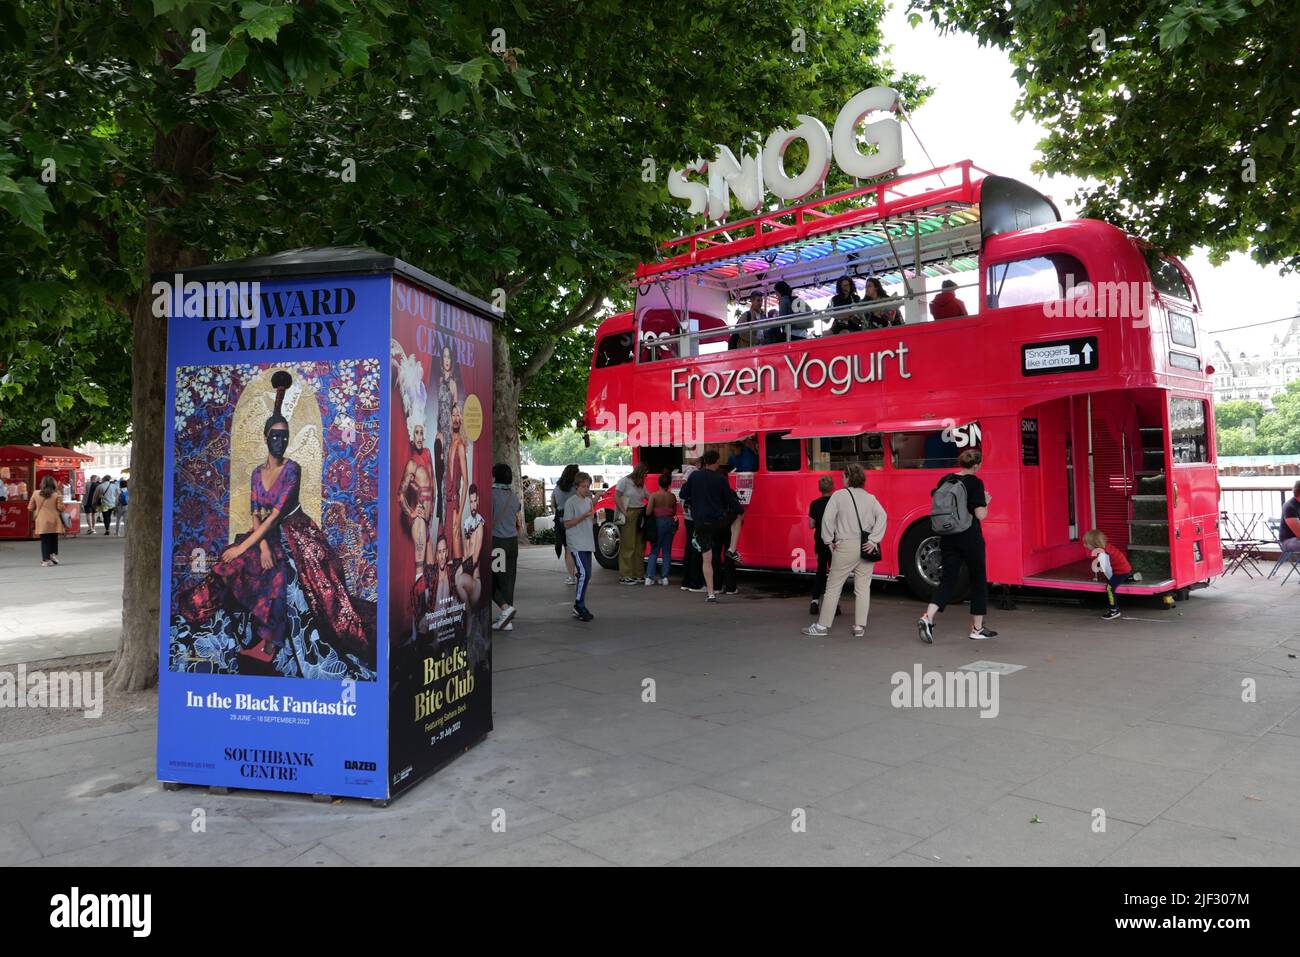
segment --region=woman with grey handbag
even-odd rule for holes
[[[880,543],[884,537],[887,521],[886,511],[874,496],[865,490],[865,473],[860,465],[851,464],[844,471],[845,487],[834,493],[827,503],[822,522],[822,537],[825,544],[831,547],[832,558],[818,622],[802,630],[804,636],[825,637],[829,634],[844,584],[851,573],[854,577],[855,603],[854,638],[864,638],[869,609],[871,580],[875,562],[880,556]]]

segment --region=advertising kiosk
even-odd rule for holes
[[[62,493],[65,515],[69,516],[70,524],[66,527],[66,534],[76,534],[80,529],[80,502],[85,486],[85,475],[81,464],[92,460],[91,456],[62,447],[6,445],[0,448],[0,483],[6,487],[5,501],[0,502],[0,539],[31,539],[35,537],[28,501],[39,489],[46,476],[51,476]]]
[[[168,322],[168,350],[157,774],[162,782],[359,797],[385,802],[483,738],[491,728],[491,307],[397,258],[361,248],[299,250],[153,277],[154,311]]]

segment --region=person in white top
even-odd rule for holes
[[[869,611],[871,579],[875,562],[880,556],[880,545],[886,530],[887,516],[883,507],[873,495],[865,490],[865,473],[860,465],[854,464],[844,469],[845,488],[836,491],[828,500],[822,522],[822,541],[832,549],[832,559],[818,622],[804,629],[803,634],[812,637],[828,636],[843,587],[850,573],[854,575],[855,605],[854,638],[863,638]]]

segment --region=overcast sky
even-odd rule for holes
[[[1030,173],[1030,165],[1039,155],[1035,145],[1046,134],[1031,118],[1018,123],[1010,115],[1019,92],[1008,56],[998,49],[980,48],[974,38],[961,34],[939,35],[928,22],[910,28],[903,13],[906,4],[896,3],[883,24],[896,69],[922,73],[937,92],[912,114],[912,124],[936,166],[967,158],[992,172],[1024,180],[1054,199],[1067,217],[1079,215],[1069,201],[1080,181],[1065,177],[1043,178]],[[1300,275],[1281,276],[1277,269],[1257,266],[1247,255],[1235,255],[1219,269],[1211,266],[1205,254],[1198,252],[1185,260],[1195,279],[1207,314],[1202,325],[1212,340],[1214,330],[1293,315],[1300,311]],[[1264,348],[1275,334],[1284,332],[1288,323],[1276,324],[1229,334],[1235,348],[1251,351]],[[905,174],[932,167],[911,133],[904,129]]]

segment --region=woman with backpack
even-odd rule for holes
[[[918,621],[918,633],[923,642],[933,644],[934,615],[945,608],[957,591],[962,563],[970,570],[971,640],[987,640],[997,636],[997,632],[984,627],[988,590],[985,542],[980,524],[987,516],[991,498],[977,474],[983,461],[979,450],[967,449],[958,456],[959,471],[944,477],[932,493],[931,526],[940,536],[942,570],[941,581],[924,614]]]
[[[849,575],[853,573],[855,589],[855,620],[852,634],[855,639],[864,637],[870,602],[870,589],[875,560],[880,558],[880,545],[885,533],[887,517],[884,509],[876,498],[865,490],[865,472],[859,464],[851,464],[844,471],[845,487],[831,495],[826,504],[821,523],[822,540],[831,550],[831,561],[818,622],[801,631],[808,637],[824,637],[828,635],[836,613],[841,592]]]

